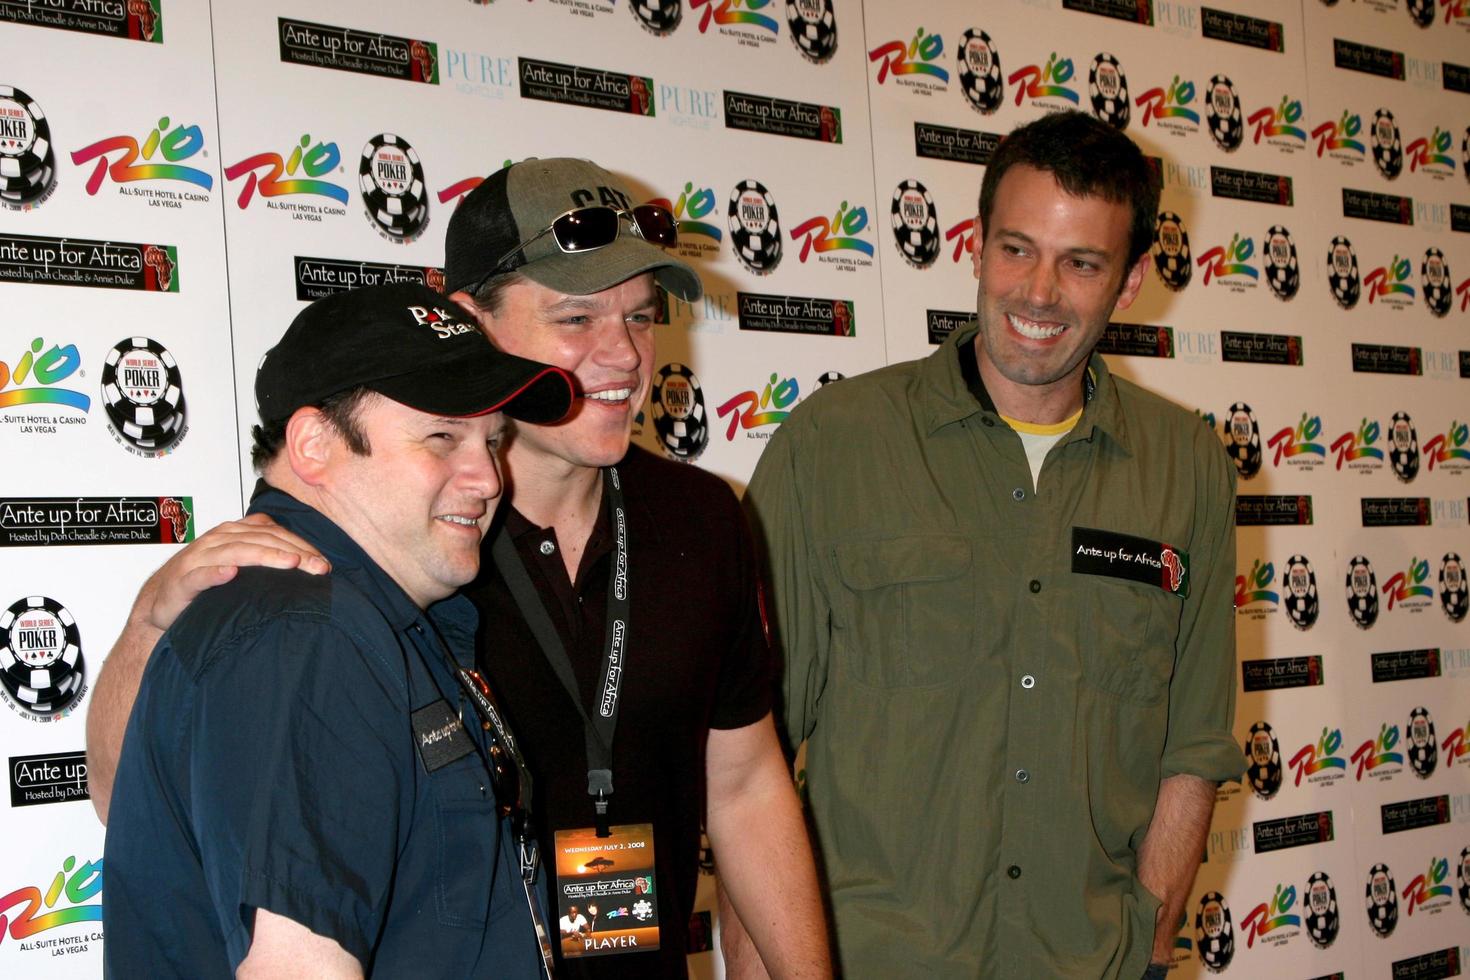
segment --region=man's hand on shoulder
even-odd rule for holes
[[[252,514],[240,520],[217,526],[177,553],[148,580],[135,603],[129,622],[140,622],[161,632],[167,629],[190,602],[205,590],[231,581],[243,566],[261,566],[282,569],[298,568],[311,574],[322,574],[330,571],[330,565],[315,547],[262,514]]]

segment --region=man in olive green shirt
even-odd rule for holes
[[[1093,350],[1113,311],[1131,305],[1144,279],[1158,196],[1156,180],[1137,148],[1119,132],[1080,113],[1056,113],[1011,133],[992,158],[981,193],[977,320],[929,357],[828,386],[797,409],[766,448],[747,494],[767,543],[773,618],[785,656],[785,723],[793,746],[806,740],[806,786],[835,915],[842,967],[848,977],[1119,977],[1135,980],[1168,960],[1207,834],[1217,781],[1238,778],[1242,759],[1233,739],[1233,469],[1210,431],[1194,415],[1113,375]]]

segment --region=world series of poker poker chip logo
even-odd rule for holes
[[[1418,474],[1420,465],[1420,453],[1416,430],[1409,414],[1403,411],[1397,411],[1392,416],[1389,433],[1389,454],[1391,467],[1396,477],[1403,483],[1412,482]]]
[[[1294,554],[1287,560],[1282,579],[1283,607],[1292,625],[1299,630],[1309,630],[1317,621],[1320,607],[1315,574],[1310,562],[1304,554]]]
[[[1451,271],[1441,250],[1435,247],[1427,248],[1421,264],[1421,293],[1426,307],[1433,316],[1442,317],[1447,315],[1452,305],[1454,290]]]
[[[1092,112],[1095,117],[1121,130],[1127,128],[1131,114],[1131,104],[1126,77],[1120,62],[1115,56],[1107,52],[1100,52],[1094,58],[1089,70],[1089,93]]]
[[[1156,217],[1151,252],[1155,269],[1162,283],[1173,292],[1183,290],[1191,280],[1193,263],[1188,234],[1182,219],[1177,213],[1170,211],[1160,211]]]
[[[1252,724],[1244,746],[1245,769],[1244,774],[1254,793],[1260,800],[1270,800],[1279,792],[1283,779],[1279,742],[1270,724],[1262,720]]]
[[[692,462],[700,456],[708,444],[709,429],[704,398],[698,377],[685,365],[676,362],[664,365],[655,375],[651,391],[651,413],[658,442],[665,455],[677,461]]]
[[[1338,235],[1331,240],[1327,256],[1328,284],[1334,299],[1342,310],[1350,310],[1356,305],[1361,295],[1362,282],[1357,257],[1351,242],[1346,236]]]
[[[1401,174],[1403,166],[1403,150],[1401,134],[1393,113],[1387,108],[1380,108],[1375,111],[1374,121],[1370,131],[1371,139],[1372,158],[1380,174],[1387,179],[1394,180]]]
[[[1263,269],[1268,286],[1275,297],[1284,301],[1293,299],[1299,290],[1300,278],[1297,250],[1289,230],[1284,225],[1274,225],[1269,228],[1265,238],[1262,256]]]
[[[1426,707],[1418,706],[1411,710],[1408,722],[1406,752],[1410,766],[1416,777],[1426,779],[1432,775],[1437,765],[1438,746],[1433,719]]]
[[[1240,99],[1230,78],[1222,73],[1212,76],[1206,93],[1205,110],[1207,128],[1216,145],[1226,152],[1235,152],[1243,142],[1244,128]]]
[[[775,202],[766,186],[756,179],[745,179],[736,184],[730,195],[727,215],[732,247],[741,264],[755,275],[766,275],[776,268],[782,256],[782,233]]]
[[[1405,0],[1406,11],[1414,24],[1421,28],[1428,28],[1432,25],[1435,15],[1435,0]]]
[[[187,431],[186,409],[179,366],[170,352],[156,340],[146,337],[132,337],[120,341],[109,350],[102,369],[101,393],[110,428],[118,442],[134,454],[148,458],[164,455],[176,447]]]
[[[940,252],[941,238],[935,205],[928,189],[916,179],[906,179],[898,184],[893,193],[891,208],[891,220],[895,243],[904,260],[914,268],[927,268],[933,264]]]
[[[0,84],[0,203],[11,210],[27,210],[44,202],[54,190],[56,171],[49,121],[39,104],[22,90]]]
[[[837,48],[838,32],[832,0],[785,0],[786,18],[790,36],[797,49],[806,60],[816,64],[823,64],[831,60]]]
[[[1438,576],[1440,604],[1445,614],[1451,622],[1458,623],[1465,619],[1468,605],[1470,607],[1470,585],[1467,581],[1464,563],[1458,553],[1448,552],[1443,556]]]
[[[1466,914],[1470,916],[1470,846],[1461,850],[1456,869],[1458,887],[1457,889],[1462,909]]]
[[[1325,949],[1331,946],[1337,937],[1340,925],[1340,918],[1335,890],[1332,880],[1326,872],[1319,870],[1310,875],[1306,883],[1304,906],[1304,922],[1310,941],[1316,948]]]
[[[1002,105],[1005,93],[999,52],[990,36],[978,27],[964,31],[957,53],[957,73],[962,94],[969,105],[983,115],[991,115]]]
[[[1220,973],[1228,968],[1233,958],[1234,948],[1234,933],[1229,906],[1221,892],[1211,891],[1202,895],[1195,915],[1195,945],[1201,962],[1210,973]]]
[[[1398,922],[1398,897],[1394,880],[1389,866],[1383,863],[1376,863],[1370,869],[1365,887],[1365,904],[1368,921],[1374,935],[1379,938],[1386,938],[1392,934]]]
[[[395,134],[381,133],[371,138],[364,146],[359,167],[360,188],[369,221],[386,240],[404,245],[415,240],[426,228],[429,218],[429,195],[425,185],[423,168],[417,153],[408,142]]]
[[[1250,406],[1242,401],[1231,405],[1222,422],[1226,449],[1241,478],[1250,480],[1260,472],[1262,461],[1262,451],[1259,426]]]
[[[1352,557],[1349,562],[1345,578],[1346,601],[1348,610],[1354,625],[1365,630],[1370,628],[1376,623],[1379,613],[1378,590],[1374,570],[1368,558],[1360,554]]]
[[[80,700],[86,689],[84,660],[78,626],[72,614],[58,601],[46,596],[31,596],[14,601],[0,617],[0,692],[12,709],[30,720],[50,721],[65,717]]]
[[[683,0],[630,0],[629,8],[635,18],[644,29],[657,36],[666,36],[674,31],[682,21],[683,11]]]

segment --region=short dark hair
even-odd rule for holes
[[[978,203],[982,235],[988,230],[997,188],[1008,169],[1021,164],[1051,174],[1066,192],[1077,197],[1097,197],[1132,207],[1129,263],[1149,251],[1158,210],[1161,181],[1158,173],[1135,143],[1116,128],[1076,109],[1055,112],[1012,130],[995,149],[984,175]]]
[[[363,456],[370,455],[371,448],[359,421],[360,412],[370,397],[381,397],[367,388],[359,386],[331,396],[316,406],[327,422],[342,438],[352,452]],[[277,457],[284,443],[288,419],[252,427],[251,462],[256,471],[260,472]]]
[[[487,312],[494,316],[500,315],[505,293],[512,287],[530,280],[517,271],[495,274],[473,287],[473,292],[466,291],[476,312]]]

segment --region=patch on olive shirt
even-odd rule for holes
[[[1098,575],[1125,579],[1159,587],[1182,598],[1190,595],[1189,554],[1168,544],[1130,535],[1090,528],[1074,527],[1072,531],[1072,559],[1071,568],[1074,573]]]

